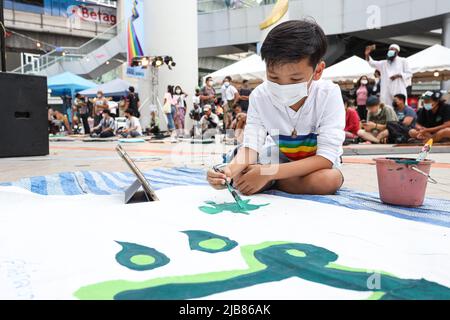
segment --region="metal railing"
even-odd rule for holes
[[[205,14],[213,12],[234,9],[246,8],[273,4],[277,2],[277,0],[198,0],[198,14]]]
[[[125,24],[125,20],[122,21],[108,29],[94,38],[85,43],[79,47],[61,47],[53,50],[44,55],[40,56],[38,60],[24,65],[12,71],[12,72],[25,74],[30,73],[39,73],[57,63],[76,61],[83,59],[84,57],[100,47],[124,31]]]

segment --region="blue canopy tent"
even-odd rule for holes
[[[113,97],[126,96],[128,93],[128,89],[131,85],[129,83],[121,79],[115,79],[111,81],[103,84],[94,88],[81,91],[80,94],[81,94],[87,97],[94,97],[97,93],[98,91],[102,91],[105,97]]]
[[[47,80],[48,87],[51,91],[51,95],[56,96],[69,95],[72,97],[78,92],[85,89],[92,88],[97,86],[97,84],[91,81],[85,79],[70,72],[66,72],[49,78]]]

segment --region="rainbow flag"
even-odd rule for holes
[[[128,62],[130,66],[132,61],[135,57],[143,56],[144,54],[140,42],[133,24],[134,21],[139,18],[139,13],[137,9],[137,2],[136,0],[133,2],[132,15],[128,22],[127,32],[128,44]]]
[[[312,133],[308,135],[298,136],[294,138],[290,136],[286,136],[280,135],[278,138],[278,143],[280,151],[291,161],[295,161],[307,158],[316,155],[317,149],[317,134]]]

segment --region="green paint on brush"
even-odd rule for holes
[[[198,208],[203,212],[209,214],[217,214],[222,213],[228,211],[228,212],[244,214],[249,214],[249,211],[254,211],[264,206],[266,206],[269,204],[258,205],[250,204],[250,200],[241,200],[239,204],[235,202],[231,203],[227,203],[219,204],[211,201],[205,202],[208,206],[202,206]]]

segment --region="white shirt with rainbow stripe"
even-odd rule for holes
[[[337,167],[340,167],[340,157],[343,152],[342,146],[345,139],[345,111],[340,89],[336,84],[326,80],[321,80],[312,82],[309,95],[301,109],[297,112],[286,106],[281,105],[272,99],[264,82],[251,93],[243,145],[260,153],[263,149],[268,134],[279,147],[280,152],[291,161],[295,161],[318,155],[327,159]],[[297,137],[291,136],[295,125]]]

